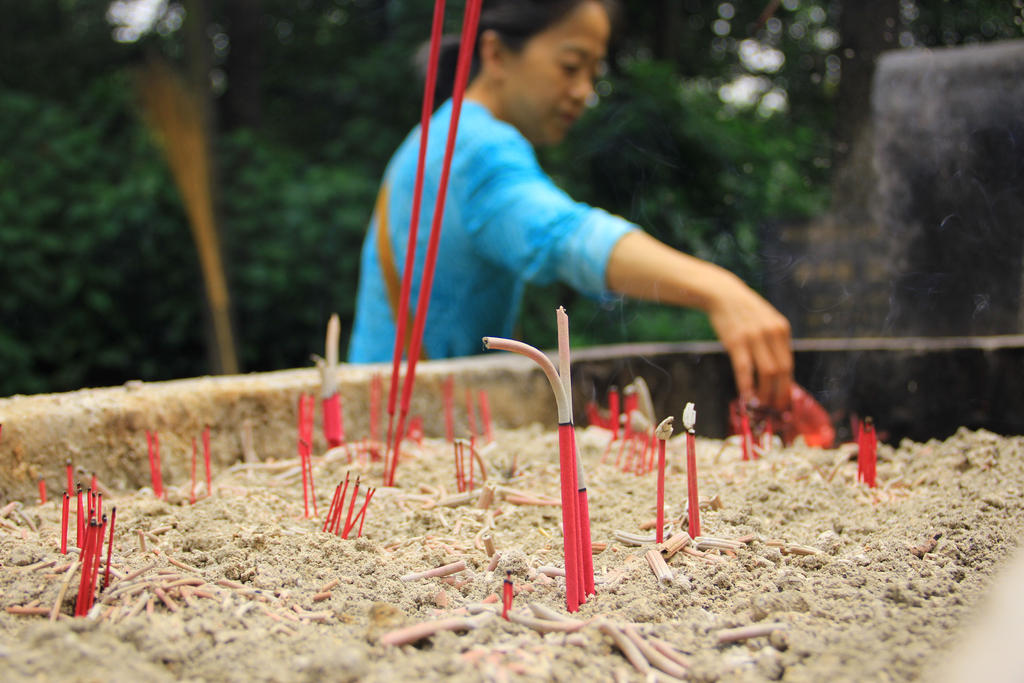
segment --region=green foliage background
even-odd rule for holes
[[[105,0],[0,0],[0,379],[0,395],[43,392],[208,373],[200,273],[184,211],[159,150],[142,126],[131,87],[130,70],[150,50],[183,64],[182,30],[166,21],[134,43],[115,42]],[[420,87],[408,58],[428,33],[432,3],[425,0],[264,0],[258,2],[261,64],[259,125],[230,124],[222,115],[216,153],[221,228],[244,370],[258,371],[307,365],[310,352],[320,351],[327,316],[337,310],[346,330],[353,314],[359,250],[382,170],[392,150],[418,119]],[[572,195],[634,220],[664,241],[735,270],[756,286],[762,274],[757,232],[763,221],[812,215],[828,206],[829,130],[836,84],[827,60],[839,47],[814,43],[815,31],[836,25],[839,2],[786,0],[778,16],[782,30],[757,36],[785,53],[785,65],[764,77],[787,92],[789,113],[762,117],[756,107],[737,110],[720,101],[718,87],[746,71],[738,59],[738,44],[761,10],[761,4],[683,1],[677,3],[625,2],[626,28],[617,43],[599,106],[587,115],[567,143],[543,155],[545,166]],[[584,344],[710,337],[704,317],[627,301],[600,305],[557,286],[531,291],[521,318],[523,337],[544,347],[554,339],[553,307],[572,306],[576,341]],[[1022,1],[902,2],[901,27],[919,45],[951,44],[1021,36]],[[231,14],[224,0],[208,0],[215,104],[220,108],[231,81]],[[679,7],[683,18],[669,51],[656,38],[665,6]],[[448,13],[456,31],[462,3],[451,2]],[[719,36],[720,23],[728,14],[729,32]]]

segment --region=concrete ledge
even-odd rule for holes
[[[193,439],[209,424],[216,469],[242,459],[241,432],[249,423],[259,458],[295,456],[297,399],[301,392],[318,392],[320,375],[312,368],[246,375],[210,377],[151,383],[131,382],[119,387],[0,399],[0,500],[34,498],[39,477],[45,477],[52,492],[63,489],[63,463],[69,457],[87,473],[95,472],[107,485],[121,489],[149,484],[144,430],[159,430],[164,471],[168,484],[186,480]],[[1024,373],[1024,336],[795,340],[796,378],[829,410],[841,438],[848,438],[849,415],[871,415],[891,443],[905,437],[921,441],[949,436],[960,426],[988,429],[1003,434],[1024,434],[1024,396],[1018,384]],[[658,415],[679,415],[686,400],[698,404],[698,431],[702,436],[721,437],[728,433],[727,407],[735,392],[729,359],[718,343],[607,345],[575,351],[573,369],[574,405],[578,423],[585,423],[583,408],[592,398],[605,405],[608,388],[642,375],[649,384]],[[419,363],[411,414],[422,416],[427,435],[443,435],[442,384],[450,374],[455,378],[456,429],[465,435],[465,389],[487,390],[495,425],[511,429],[531,424],[555,425],[554,403],[547,380],[530,360],[512,354],[496,352],[478,357]],[[386,430],[386,396],[390,365],[343,365],[338,372],[347,438],[362,439],[368,434],[370,377],[378,372],[385,381],[381,410],[381,430]],[[315,451],[324,450],[318,419]]]

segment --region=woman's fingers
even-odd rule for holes
[[[755,395],[760,403],[781,411],[788,406],[793,368],[790,327],[788,321],[760,296],[744,286],[722,300],[716,310],[711,312],[711,322],[730,357],[740,398],[747,400]]]

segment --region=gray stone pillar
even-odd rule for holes
[[[1023,332],[1022,260],[1024,256],[1024,40],[955,48],[889,52],[880,59],[874,80],[875,167],[878,178],[876,220],[888,240],[892,285],[891,308],[882,330],[893,335],[985,335]]]

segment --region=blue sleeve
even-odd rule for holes
[[[589,295],[607,294],[606,269],[612,249],[621,237],[638,227],[626,220],[572,199],[554,184],[540,167],[532,148],[526,140],[513,131],[503,131],[461,158],[463,167],[453,174],[453,192],[476,251],[487,260],[519,274],[528,282],[546,284],[558,279]]]

